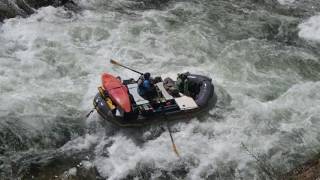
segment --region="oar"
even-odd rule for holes
[[[166,122],[167,122],[167,127],[171,140],[173,150],[178,157],[180,157],[180,156],[177,149],[175,144],[174,141],[171,130],[170,128],[168,119],[164,111],[164,106],[162,105],[161,109],[162,107],[162,113],[164,117]]]
[[[170,129],[169,123],[167,120],[167,124],[168,132],[169,132],[172,144],[172,146],[173,150],[178,157],[180,157],[179,153],[174,142],[174,141],[171,130]]]
[[[112,59],[111,58],[110,63],[111,63],[115,65],[117,65],[125,68],[137,73],[141,75],[142,75],[144,74],[140,72],[135,70],[123,65],[116,61]]]
[[[91,110],[86,116],[87,119],[93,112],[94,112],[95,108]]]
[[[173,150],[178,157],[180,157],[180,156],[177,149],[175,144],[174,141],[171,130],[170,131],[169,123],[166,116],[164,112],[163,111],[164,115],[165,118],[167,122],[168,133],[169,132],[172,144]],[[141,75],[142,75],[144,74],[140,72],[135,70],[123,65],[116,61],[112,59],[111,58],[110,63],[111,63],[115,65],[117,65],[125,68],[137,73]]]

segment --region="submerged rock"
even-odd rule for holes
[[[46,6],[51,6],[49,5],[56,6],[60,6],[64,5],[68,8],[73,10],[77,10],[78,8],[74,2],[70,0],[0,0],[0,21],[2,21],[7,18],[12,18],[18,16],[25,17],[35,12],[35,9]]]
[[[290,179],[295,180],[312,180],[320,178],[320,154],[317,155],[317,156],[312,159],[311,159],[300,166],[292,170],[283,177],[285,177],[284,179],[289,177]]]

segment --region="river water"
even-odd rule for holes
[[[62,8],[46,7],[39,9],[37,13],[27,18],[15,18],[6,20],[0,27],[0,179],[40,179],[65,178],[69,176],[90,179],[270,179],[286,172],[319,152],[320,146],[320,2],[313,0],[191,0],[187,1],[167,0],[77,0],[76,3],[83,9],[79,12],[71,12]],[[114,58],[135,69],[156,75],[163,74],[172,74],[185,71],[210,76],[215,84],[218,98],[217,106],[198,118],[189,117],[170,124],[181,158],[176,157],[172,151],[169,134],[162,125],[154,125],[139,129],[120,129],[102,121],[96,113],[86,120],[85,115],[92,107],[92,100],[100,83],[100,73],[107,72],[127,78],[138,75],[124,69],[112,66],[109,62],[109,58]]]

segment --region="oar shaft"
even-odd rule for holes
[[[144,74],[136,70],[130,68],[123,65],[120,65],[120,66],[128,69],[139,74],[143,75]]]
[[[109,61],[113,64],[118,65],[125,68],[137,73],[141,75],[142,75],[144,74],[138,71],[123,65],[116,61],[112,59]]]

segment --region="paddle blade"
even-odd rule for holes
[[[110,59],[110,63],[114,64],[115,65],[119,65],[121,64],[116,61],[112,59]]]
[[[175,144],[171,144],[173,145],[173,150],[178,157],[180,157],[180,156],[177,149]]]

